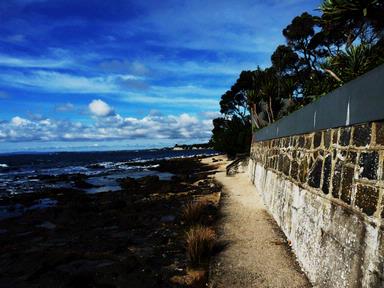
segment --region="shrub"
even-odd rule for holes
[[[215,233],[212,229],[199,225],[191,228],[186,234],[186,249],[187,255],[189,260],[192,265],[200,265],[203,261],[208,260],[209,256],[210,256],[214,246],[215,242]]]
[[[181,214],[181,219],[188,225],[200,224],[202,222],[205,208],[205,204],[201,202],[189,202],[183,206]]]

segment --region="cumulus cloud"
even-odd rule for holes
[[[98,117],[104,117],[113,115],[114,113],[113,109],[105,102],[99,99],[95,99],[97,100],[94,100],[88,105],[90,112],[94,115]]]
[[[139,139],[204,139],[208,140],[210,138],[212,126],[212,121],[208,119],[201,120],[195,116],[185,113],[178,115],[164,115],[157,113],[151,113],[146,116],[141,118],[131,117],[124,117],[116,113],[108,115],[104,113],[109,109],[100,114],[108,116],[94,118],[94,122],[90,124],[86,124],[79,122],[57,120],[48,118],[40,119],[25,119],[19,116],[15,116],[11,120],[0,122],[0,141],[14,142],[31,141],[85,141]]]
[[[11,119],[11,125],[18,126],[24,126],[30,123],[30,121],[26,119],[22,118],[18,116],[16,116]]]

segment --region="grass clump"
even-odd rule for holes
[[[186,250],[188,258],[191,264],[195,266],[199,265],[208,260],[212,252],[215,242],[216,237],[214,231],[210,228],[199,225],[191,227],[186,234]]]
[[[202,224],[204,214],[205,206],[206,205],[201,202],[189,202],[183,206],[181,214],[181,219],[188,225]]]

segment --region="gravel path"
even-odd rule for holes
[[[286,238],[272,218],[267,212],[262,200],[249,181],[247,174],[243,173],[228,177],[224,174],[224,162],[219,169],[223,172],[216,173],[215,177],[218,182],[222,183],[223,189],[221,204],[221,211],[222,217],[218,224],[219,243],[226,244],[224,250],[214,257],[211,266],[211,279],[212,287],[224,288],[237,287],[287,287],[291,288],[306,287],[312,287],[297,263],[293,254],[288,246]]]

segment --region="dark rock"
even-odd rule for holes
[[[306,179],[308,171],[308,165],[306,159],[305,159],[301,161],[299,168],[299,181],[304,184],[306,181]]]
[[[331,131],[330,129],[323,132],[324,146],[327,150],[330,146],[331,144]]]
[[[291,170],[291,177],[296,180],[298,179],[298,170],[299,166],[297,161],[292,161]]]
[[[316,148],[320,146],[321,145],[322,133],[323,132],[316,132],[314,135],[314,148]]]
[[[357,207],[361,208],[363,212],[367,214],[368,216],[372,216],[375,213],[378,202],[378,189],[371,187],[363,185],[357,185],[356,198],[355,203]]]
[[[370,180],[376,180],[377,178],[377,173],[379,156],[377,152],[375,151],[373,152],[365,152],[360,154],[359,163],[360,168],[362,168],[359,177],[364,178],[366,178]]]
[[[287,176],[289,176],[290,165],[291,163],[289,162],[291,162],[289,158],[287,157],[289,156],[284,156],[283,165],[283,167],[282,172]]]
[[[341,189],[341,193],[340,197],[345,203],[350,204],[351,204],[351,197],[352,187],[354,175],[354,169],[350,167],[344,165],[342,175]]]
[[[338,144],[338,139],[339,129],[335,129],[333,130],[332,139],[332,143],[334,144]]]
[[[369,125],[368,124],[364,124],[362,125],[358,125],[354,127],[353,138],[353,145],[358,146],[365,146],[369,145],[371,138],[371,129]]]
[[[119,183],[122,189],[127,190],[133,190],[137,188],[138,188],[139,185],[136,179],[129,177],[125,177],[127,178],[119,179]]]
[[[337,158],[336,163],[334,169],[334,171],[332,177],[332,196],[336,198],[339,198],[340,195],[339,194],[341,183],[342,164],[340,160],[338,159]]]
[[[342,127],[344,128],[340,128],[340,135],[339,144],[342,146],[348,146],[350,142],[351,134],[351,128],[349,127]]]
[[[357,153],[353,151],[348,151],[346,158],[346,162],[351,164],[354,165],[356,164]]]
[[[331,155],[327,155],[324,161],[323,176],[323,182],[322,191],[325,193],[323,194],[328,194],[329,192],[329,186],[331,177],[332,159]]]
[[[298,142],[298,146],[299,148],[303,148],[305,143],[305,139],[303,135],[300,135],[299,138]]]
[[[311,149],[312,145],[312,141],[313,137],[312,134],[310,135],[305,137],[305,148],[307,149]]]
[[[376,143],[380,145],[384,145],[384,122],[380,122],[376,123]]]
[[[316,160],[313,166],[309,172],[308,181],[308,183],[311,187],[318,188],[320,187],[320,183],[322,170],[322,165],[323,163],[320,159],[316,159]]]

